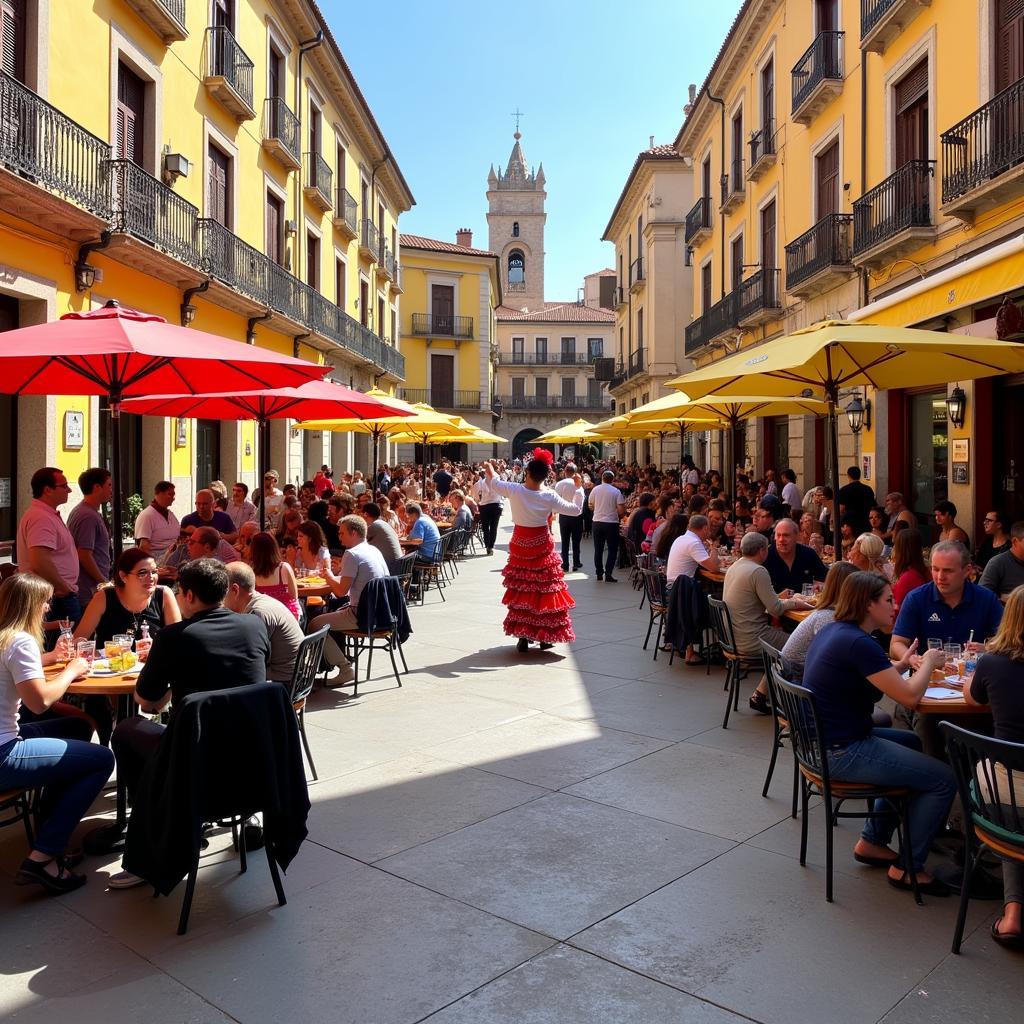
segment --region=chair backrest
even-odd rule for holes
[[[399,579],[404,593],[407,597],[414,570],[415,563],[417,559],[417,553],[413,551],[400,559],[389,564],[391,570],[391,574]]]
[[[761,638],[759,642],[761,647],[765,673],[771,705],[776,716],[781,715],[780,705],[776,693],[776,678],[788,676],[786,661],[779,650]]]
[[[360,630],[369,633],[397,630],[399,619],[404,617],[405,594],[400,582],[394,575],[369,579],[360,594],[357,615]]]
[[[775,670],[774,675],[775,696],[779,714],[789,722],[792,743],[795,756],[802,767],[829,783],[829,773],[815,697],[809,689],[791,682]]]
[[[738,657],[739,653],[736,647],[731,618],[728,607],[723,600],[709,596],[708,601],[711,623],[724,652]]]
[[[646,599],[653,610],[654,605],[666,606],[666,586],[665,577],[657,570],[644,567],[641,571]]]
[[[328,624],[306,637],[300,644],[296,654],[290,689],[290,698],[293,704],[306,699],[314,686],[316,675],[320,665],[323,648],[330,628]]]
[[[1017,850],[1024,860],[1024,745],[977,734],[945,721],[939,724],[945,735],[947,754],[955,775],[961,801],[969,828],[980,827],[1006,845]]]
[[[461,551],[466,533],[462,527],[451,529],[446,536],[447,542],[444,552],[445,559],[452,559]]]

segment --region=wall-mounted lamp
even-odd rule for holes
[[[187,177],[190,170],[190,161],[180,153],[165,153],[164,158],[164,176],[165,182],[169,185],[173,185],[177,178],[182,177]]]
[[[297,223],[295,219],[287,219],[285,222],[285,232],[286,236],[291,237],[295,236],[297,233]]]
[[[197,312],[197,307],[190,303],[183,303],[180,308],[180,321],[182,326],[189,326],[195,319]]]
[[[77,262],[75,265],[75,282],[77,291],[82,292],[91,289],[96,282],[97,270],[98,269],[84,262]]]
[[[845,409],[852,432],[856,435],[865,427],[870,429],[871,423],[871,404],[869,399],[863,399],[857,394]]]
[[[953,425],[958,428],[963,427],[966,415],[967,396],[958,383],[945,401],[948,418]]]

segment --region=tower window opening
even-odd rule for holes
[[[510,252],[508,259],[508,282],[511,284],[521,284],[525,283],[525,259],[523,253],[517,249]]]
[[[519,222],[517,221],[513,223],[512,230],[512,237],[519,237],[520,233],[520,229]]]

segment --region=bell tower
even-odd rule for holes
[[[499,254],[504,304],[519,309],[535,310],[544,304],[544,272],[545,178],[542,163],[535,173],[529,169],[521,146],[517,115],[517,129],[514,135],[514,144],[504,173],[490,168],[487,193],[488,207],[489,249]]]

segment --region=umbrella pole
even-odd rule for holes
[[[377,475],[376,466],[378,463],[379,432],[375,429],[373,432],[373,463],[370,478],[371,494],[374,501],[377,499]]]
[[[837,394],[830,389],[828,396],[828,436],[830,463],[831,486],[833,491],[833,504],[832,517],[834,554],[837,561],[841,556],[841,528],[839,512],[838,487],[838,433]]]
[[[261,532],[265,532],[266,522],[266,474],[268,470],[268,422],[264,416],[259,416],[256,422],[256,440],[258,448],[258,469],[261,497],[259,509],[259,527]]]
[[[120,432],[120,398],[112,395],[110,399],[110,406],[112,430],[112,455],[113,499],[111,512],[113,536],[113,554],[115,563],[123,551],[123,540],[122,485],[121,441]]]

